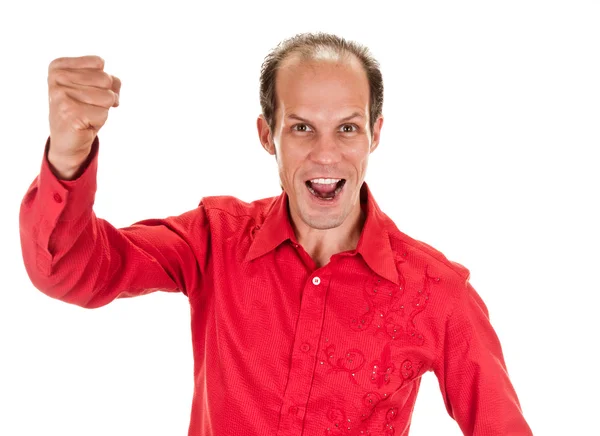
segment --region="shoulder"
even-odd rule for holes
[[[454,260],[450,260],[442,251],[425,242],[412,237],[394,227],[387,229],[391,246],[397,261],[398,272],[402,282],[407,284],[411,283],[426,291],[426,295],[430,297],[429,304],[437,307],[433,312],[439,314],[446,314],[439,319],[445,319],[452,313],[456,314],[468,309],[466,305],[472,298],[472,287],[470,283],[470,270],[462,264]]]
[[[431,245],[425,242],[412,237],[399,230],[391,219],[386,217],[388,221],[387,228],[391,247],[397,259],[401,259],[401,263],[406,263],[410,266],[419,269],[425,268],[428,276],[438,279],[442,278],[457,285],[463,285],[469,280],[470,272],[468,268],[456,261],[448,259],[445,254]]]
[[[435,266],[438,269],[442,270],[448,274],[453,275],[460,279],[468,280],[470,273],[467,267],[453,260],[448,259],[442,252],[425,242],[413,238],[399,231],[398,234],[391,236],[391,241],[395,240],[396,244],[401,244],[413,257],[420,258]],[[394,246],[394,241],[391,245]]]

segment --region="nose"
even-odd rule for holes
[[[335,165],[341,161],[342,151],[335,137],[325,135],[321,135],[314,140],[310,153],[310,158],[312,161],[321,165]]]

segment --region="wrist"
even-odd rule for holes
[[[87,155],[77,156],[73,156],[55,155],[50,149],[47,154],[47,159],[50,169],[57,178],[64,180],[74,180],[78,175],[78,173],[86,159]]]

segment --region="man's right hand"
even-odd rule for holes
[[[83,56],[58,58],[50,62],[48,76],[50,136],[50,145],[48,153],[48,159],[56,175],[62,179],[71,180],[88,156],[93,142],[99,130],[107,120],[109,108],[118,106],[121,82],[117,77],[104,73],[104,60],[97,56]]]

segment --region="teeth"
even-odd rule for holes
[[[335,184],[342,180],[343,179],[331,179],[317,178],[319,179],[314,179],[310,180],[311,183],[316,184]]]
[[[338,195],[343,188],[343,186],[340,186],[335,189],[333,197],[320,197],[311,186],[307,185],[308,190],[315,196],[320,198],[320,199],[325,201],[329,201],[333,200],[334,197]],[[325,180],[323,179],[313,179],[316,180]],[[327,180],[336,180],[334,179],[324,179]],[[312,181],[311,179],[311,183],[316,183]],[[337,179],[339,180],[337,181],[341,180],[343,179]]]

